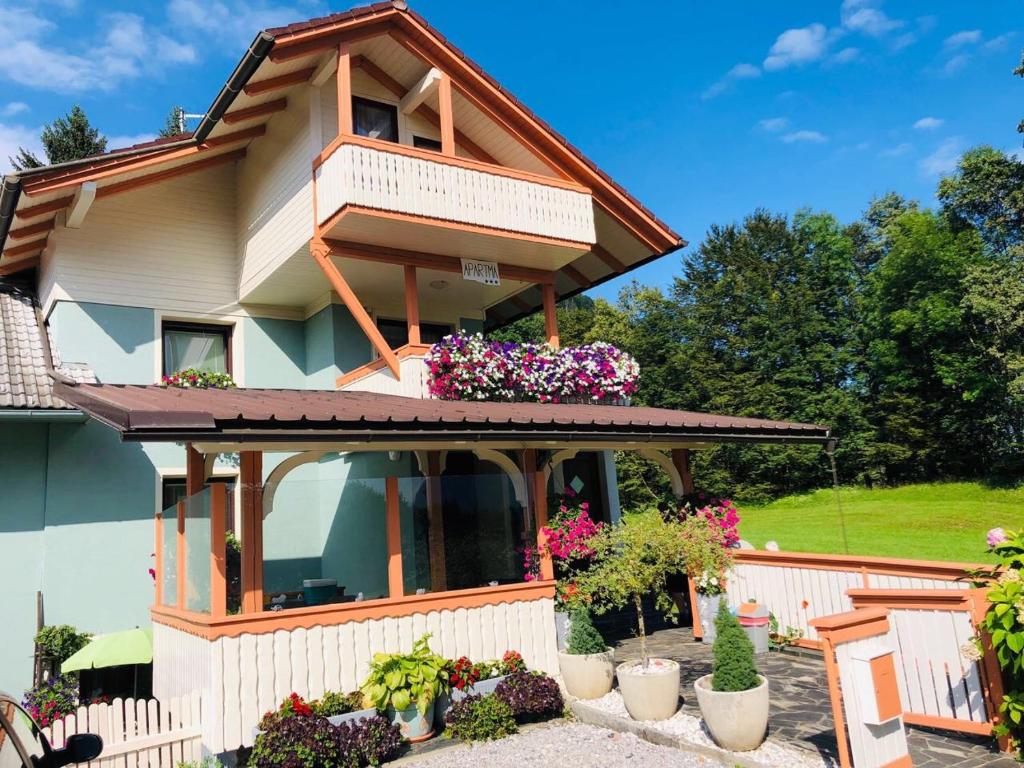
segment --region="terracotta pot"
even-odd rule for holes
[[[638,721],[655,721],[668,719],[676,713],[679,706],[680,684],[680,672],[678,663],[668,659],[649,659],[649,666],[645,669],[641,661],[627,662],[619,665],[616,670],[620,690],[627,710],[631,718]]]
[[[563,652],[558,652],[559,666],[562,679],[570,695],[578,699],[586,700],[600,698],[611,691],[614,678],[614,652],[609,649],[603,653],[574,655]]]
[[[755,688],[739,692],[717,692],[711,689],[712,674],[695,680],[694,687],[702,717],[712,737],[719,746],[730,751],[738,752],[756,749],[764,741],[769,717],[769,687],[767,678],[759,674],[761,684]]]

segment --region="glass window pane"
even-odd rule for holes
[[[398,142],[397,110],[396,106],[360,98],[353,98],[353,109],[354,131],[356,135],[394,142]]]
[[[8,701],[1,701],[0,705],[4,718],[11,725],[11,734],[6,733],[6,729],[0,729],[0,737],[4,737],[0,743],[0,768],[22,768],[23,762],[15,745],[17,741],[30,758],[44,758],[44,749],[39,731],[27,713],[19,707]]]
[[[205,371],[219,373],[227,373],[227,354],[225,332],[218,330],[206,330],[166,329],[163,334],[164,356],[164,372],[168,374],[190,368],[195,368]]]

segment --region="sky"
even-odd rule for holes
[[[1021,153],[1017,124],[1024,116],[1024,80],[1011,75],[1024,50],[1024,0],[963,1],[797,0],[677,0],[641,3],[612,0],[472,0],[410,0],[410,5],[688,240],[690,247],[600,287],[592,295],[613,298],[628,279],[667,286],[712,224],[735,223],[758,207],[788,214],[802,208],[831,211],[846,223],[858,217],[872,197],[891,190],[932,205],[937,179],[952,169],[963,150],[981,144]],[[6,34],[0,53],[0,172],[19,145],[37,149],[40,128],[78,102],[114,148],[153,138],[173,104],[204,113],[259,29],[298,21],[351,7],[351,3],[317,0],[169,0],[162,2],[103,0],[0,0],[0,27]]]

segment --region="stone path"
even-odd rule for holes
[[[824,666],[818,653],[794,650],[781,653],[770,653],[758,657],[759,670],[769,678],[771,690],[770,732],[775,739],[799,748],[815,751],[823,757],[837,760],[835,735]],[[1020,768],[1020,764],[1008,755],[998,753],[990,739],[909,727],[909,743],[915,768]],[[711,647],[694,641],[690,628],[670,628],[654,632],[648,639],[649,655],[673,659],[681,664],[683,710],[700,716],[692,686],[695,680],[711,671]],[[617,640],[608,638],[616,648],[617,661],[640,657],[639,639],[631,637]]]

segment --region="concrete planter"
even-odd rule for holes
[[[711,689],[712,674],[695,680],[694,687],[702,717],[712,737],[718,745],[729,751],[740,752],[756,749],[764,741],[769,717],[769,687],[767,679],[760,674],[761,684],[755,688],[740,692],[717,692]]]
[[[333,725],[337,726],[345,722],[355,722],[376,716],[378,710],[371,708],[356,711],[349,713],[331,716],[328,717],[328,721]]]
[[[444,717],[453,703],[472,695],[482,695],[493,693],[497,686],[506,676],[497,677],[479,681],[468,690],[462,690],[452,689],[450,694],[441,694],[435,701],[435,711],[434,720],[435,730],[441,731],[444,726]]]
[[[559,666],[562,678],[568,692],[575,698],[585,700],[600,698],[611,691],[614,677],[614,652],[609,648],[605,653],[575,655],[562,652],[558,652]]]
[[[556,646],[558,651],[564,651],[567,646],[570,621],[570,614],[567,612],[555,611]]]
[[[679,705],[680,683],[680,672],[678,663],[670,659],[650,659],[647,669],[640,660],[619,664],[616,670],[620,691],[626,708],[631,718],[638,721],[655,721],[668,719],[676,713]]]
[[[697,609],[700,620],[702,633],[702,642],[706,644],[712,644],[716,636],[716,620],[722,595],[707,595],[697,594]]]

